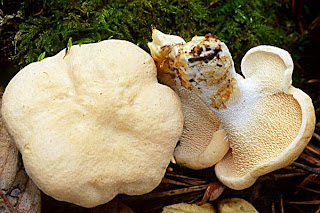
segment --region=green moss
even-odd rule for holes
[[[290,39],[291,29],[281,28],[277,21],[277,16],[281,16],[282,12],[289,10],[289,0],[280,2],[264,0],[259,1],[239,0],[219,1],[208,7],[211,1],[193,0],[137,0],[127,1],[115,0],[111,1],[101,0],[75,0],[71,1],[59,0],[53,1],[43,0],[42,5],[38,3],[38,8],[32,10],[39,11],[43,8],[43,13],[39,15],[30,14],[20,26],[16,38],[17,45],[15,59],[23,66],[31,62],[36,61],[41,53],[46,52],[46,56],[54,55],[60,50],[66,47],[68,39],[72,36],[74,44],[89,43],[111,38],[122,39],[132,41],[147,51],[147,42],[151,40],[151,29],[155,27],[166,33],[179,35],[187,40],[195,35],[214,34],[220,39],[226,42],[238,65],[244,52],[253,46],[260,44],[267,44],[279,46],[285,48],[291,45],[294,39]],[[26,11],[33,5],[34,1],[28,0],[23,4]],[[284,25],[286,20],[281,19]]]

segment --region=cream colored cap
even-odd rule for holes
[[[70,202],[86,207],[92,207],[108,202],[118,194],[138,195],[150,192],[161,182],[183,128],[183,116],[179,98],[169,87],[159,84],[156,77],[156,67],[151,56],[137,46],[127,41],[115,40],[108,40],[97,43],[71,47],[70,53],[64,57],[66,51],[64,50],[54,56],[29,65],[19,72],[11,81],[5,91],[1,111],[7,127],[22,155],[26,171],[40,189],[45,193],[59,200]]]

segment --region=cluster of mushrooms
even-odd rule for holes
[[[259,176],[291,164],[300,154],[311,138],[315,123],[315,114],[311,99],[305,93],[291,85],[292,81],[293,62],[289,54],[280,48],[269,46],[258,46],[247,52],[242,61],[241,68],[244,78],[236,73],[231,55],[226,45],[213,36],[197,36],[187,43],[180,36],[166,35],[155,29],[152,36],[153,40],[149,45],[151,56],[139,47],[127,41],[119,40],[108,40],[97,43],[73,46],[65,58],[65,50],[52,57],[30,64],[20,71],[10,82],[4,92],[1,111],[6,127],[21,153],[26,171],[35,183],[42,191],[58,200],[66,201],[85,207],[93,207],[110,201],[118,194],[137,195],[151,192],[160,182],[173,155],[177,163],[192,169],[202,169],[214,166],[218,179],[227,187],[240,190],[251,186]]]

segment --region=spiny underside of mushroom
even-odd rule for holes
[[[200,37],[193,39],[194,42],[198,41],[202,43],[202,46],[192,47],[181,38],[177,36],[169,35],[164,34],[157,30],[153,30],[153,41],[148,44],[151,54],[155,61],[158,69],[158,78],[160,82],[169,86],[178,94],[181,99],[184,117],[184,125],[183,132],[178,145],[175,150],[174,155],[177,163],[192,169],[202,169],[211,167],[219,161],[227,153],[229,146],[225,131],[220,129],[221,122],[215,113],[211,111],[196,93],[185,88],[185,87],[192,88],[191,83],[185,75],[181,72],[177,72],[177,69],[181,67],[181,61],[179,57],[188,57],[189,60],[195,63],[202,62],[207,65],[215,56],[221,52],[221,46],[218,41],[214,36],[209,35],[205,37],[205,41],[201,41]],[[223,70],[221,70],[221,76],[218,76],[222,80],[216,79],[223,85],[227,84],[223,79]],[[220,61],[214,63],[221,63],[226,60],[231,61],[222,56]],[[210,49],[210,43],[216,44],[215,49]],[[208,73],[204,72],[204,75],[210,75],[213,73]]]
[[[234,189],[243,189],[252,185],[259,176],[291,164],[300,154],[312,136],[315,123],[315,116],[313,104],[309,96],[291,85],[292,81],[293,62],[288,52],[280,48],[269,46],[259,46],[250,50],[243,59],[241,66],[244,79],[238,77],[235,71],[231,55],[226,45],[213,36],[197,36],[187,43],[167,44],[170,48],[164,60],[171,61],[167,67],[171,68],[170,76],[174,77],[174,82],[180,82],[181,86],[197,94],[210,109],[214,112],[221,122],[220,128],[226,131],[231,149],[215,167],[217,177],[227,186]]]

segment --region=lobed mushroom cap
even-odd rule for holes
[[[174,35],[167,35],[155,29],[152,32],[152,42],[148,43],[152,56],[156,62],[158,70],[158,77],[160,82],[169,86],[178,94],[181,100],[184,118],[184,125],[183,132],[178,145],[175,150],[174,155],[176,162],[179,164],[192,169],[202,169],[211,167],[221,160],[228,150],[229,146],[225,131],[219,130],[220,126],[220,120],[195,93],[184,88],[181,84],[174,66],[175,67],[173,58],[182,53],[180,47],[186,43],[182,38]],[[200,42],[205,37],[194,37],[190,43]],[[190,46],[188,42],[186,45]]]
[[[69,54],[64,57],[65,49],[54,56],[29,65],[19,72],[10,82],[4,93],[2,107],[2,114],[7,127],[22,155],[26,171],[40,189],[47,194],[59,200],[70,202],[86,207],[91,207],[108,202],[119,193],[131,195],[143,194],[151,191],[161,182],[183,128],[183,117],[179,98],[169,87],[159,84],[156,77],[157,73],[153,59],[144,51],[130,42],[118,40],[106,40],[98,43],[72,47]]]
[[[224,118],[223,129],[228,132],[228,137],[231,149],[226,155],[215,167],[215,171],[217,176],[222,183],[231,188],[240,190],[251,186],[259,176],[286,166],[292,163],[300,155],[312,136],[315,123],[315,114],[313,105],[309,96],[300,90],[291,86],[291,77],[293,69],[293,63],[291,57],[286,51],[276,47],[266,46],[258,46],[248,51],[242,61],[241,66],[245,79],[239,81],[239,86],[242,90],[242,97],[240,103],[234,106],[228,105],[228,112],[221,112]]]

